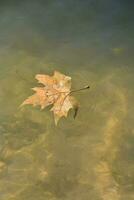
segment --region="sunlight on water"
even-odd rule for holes
[[[1,37],[3,37],[3,42],[0,48],[0,68],[1,72],[0,77],[0,200],[76,200],[86,200],[90,199],[97,200],[130,200],[134,199],[134,180],[133,176],[134,172],[134,128],[133,121],[134,105],[133,107],[134,97],[133,92],[134,86],[133,71],[133,58],[131,51],[131,34],[127,33],[130,39],[125,41],[126,36],[121,33],[120,38],[114,31],[109,28],[106,36],[98,24],[97,11],[99,7],[95,11],[93,4],[91,16],[86,16],[84,10],[78,21],[81,23],[86,34],[81,36],[79,24],[74,16],[80,13],[79,6],[83,10],[87,6],[79,2],[80,6],[76,5],[74,12],[69,11],[71,7],[71,3],[66,4],[66,13],[70,12],[75,24],[76,31],[70,21],[65,22],[68,29],[68,34],[61,17],[63,15],[62,11],[58,12],[59,7],[65,7],[61,2],[50,4],[46,3],[47,9],[40,4],[36,3],[32,5],[29,3],[16,7],[20,10],[20,14],[15,7],[3,5],[8,12],[8,15],[2,11],[1,15],[0,26],[2,29]],[[38,107],[27,106],[19,108],[20,104],[30,95],[34,92],[29,89],[38,85],[34,75],[41,73],[52,75],[54,70],[58,71],[72,77],[72,85],[73,89],[81,88],[86,85],[90,85],[90,90],[78,92],[74,94],[80,103],[80,107],[77,118],[73,120],[73,111],[70,111],[67,119],[61,119],[57,127],[55,125],[53,115],[48,109],[42,110]],[[102,13],[100,24],[103,28],[103,22],[107,27],[107,18],[103,19]],[[91,29],[86,26],[89,19]],[[25,10],[31,6],[31,10],[29,13]],[[43,23],[47,26],[48,30],[44,30]],[[35,16],[37,11],[36,9],[40,10],[39,15]],[[114,37],[109,40],[110,34],[114,34]],[[52,18],[51,11],[56,18]],[[96,31],[94,34],[94,26],[96,26]],[[25,32],[19,29],[25,28]],[[125,42],[121,44],[120,39]],[[6,35],[5,32],[11,33]],[[60,28],[64,26],[64,30]]]

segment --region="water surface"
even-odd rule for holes
[[[134,97],[133,93],[134,85],[134,81],[133,77],[134,71],[133,65],[134,61],[133,54],[134,47],[133,8],[134,4],[130,1],[113,0],[109,1],[104,0],[98,1],[87,0],[81,1],[64,0],[48,1],[30,1],[15,2],[6,1],[0,4],[0,88],[0,200],[53,200],[86,200],[90,199],[97,200],[134,200],[134,127],[133,123],[134,119]],[[54,70],[57,70],[72,77],[72,85],[73,89],[80,88],[89,84],[91,89],[74,95],[80,103],[80,108],[77,118],[73,121],[73,113],[70,112],[68,118],[60,121],[57,127],[54,124],[53,116],[49,109],[42,111],[37,107],[27,106],[19,110],[19,106],[32,92],[31,88],[38,84],[34,78],[37,73],[43,73],[52,75]]]

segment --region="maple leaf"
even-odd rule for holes
[[[53,107],[51,109],[52,112],[53,110],[55,122],[56,126],[58,122],[61,117],[67,117],[68,113],[68,112],[71,108],[75,108],[75,115],[76,115],[78,108],[78,104],[74,97],[71,96],[72,91],[71,90],[71,77],[64,75],[57,71],[55,71],[53,76],[45,75],[41,74],[37,74],[35,77],[38,81],[40,83],[44,85],[42,87],[38,87],[32,88],[35,92],[36,93],[26,99],[21,105],[22,106],[28,104],[30,104],[34,106],[40,105],[42,110],[43,109],[49,105],[53,105]]]

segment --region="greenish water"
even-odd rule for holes
[[[134,102],[134,78],[133,57],[134,43],[133,36],[134,32],[133,25],[133,3],[130,1],[108,1],[103,0],[99,1],[67,1],[30,1],[17,3],[17,1],[0,3],[0,73],[0,190],[0,200],[89,200],[134,200],[134,194]],[[70,112],[67,119],[61,119],[57,127],[54,124],[53,116],[49,109],[41,110],[37,107],[27,106],[20,109],[19,106],[32,92],[31,88],[38,85],[34,76],[39,73],[53,74],[54,69],[72,77],[72,85],[73,89],[80,88],[89,84],[92,89],[74,95],[80,103],[80,107],[77,118],[74,121],[72,112]]]

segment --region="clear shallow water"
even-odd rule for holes
[[[132,10],[133,6],[131,2],[128,4],[123,1],[114,1],[97,3],[97,1],[78,1],[77,4],[70,1],[54,1],[35,3],[34,1],[25,3],[18,3],[14,1],[13,5],[9,2],[1,4],[0,25],[1,29],[0,38],[1,42],[0,53],[0,168],[0,200],[32,200],[36,199],[45,200],[85,200],[89,199],[98,200],[129,200],[134,199],[134,136],[133,115],[134,109],[133,102],[134,100],[133,89],[134,82],[133,77],[134,72],[133,65],[133,34],[134,32],[132,24],[133,20]],[[52,113],[47,109],[42,111],[38,108],[34,108],[30,106],[19,109],[19,106],[28,95],[32,94],[31,88],[38,84],[33,77],[38,73],[52,74],[55,69],[72,77],[72,84],[73,88],[80,88],[88,84],[92,87],[90,90],[75,94],[81,105],[77,118],[73,120],[73,114],[71,111],[67,119],[62,119],[57,127],[55,127]]]

